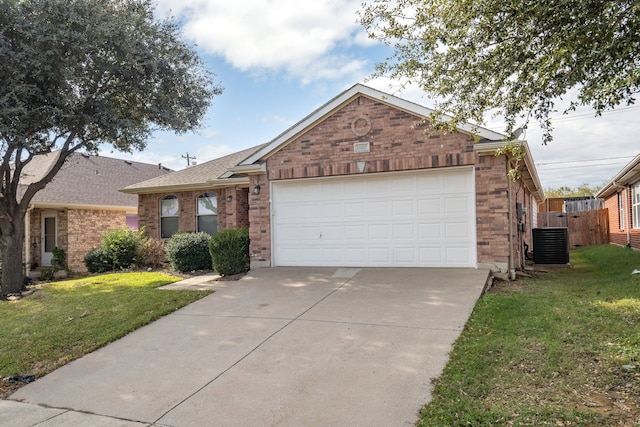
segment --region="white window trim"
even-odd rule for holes
[[[617,193],[618,208],[619,226],[620,231],[621,230],[625,230],[626,229],[625,222],[625,207],[626,203],[625,202],[625,198],[624,198],[626,193],[623,191],[621,191]]]
[[[170,237],[163,237],[163,219],[168,218],[177,218],[179,223],[179,200],[177,196],[173,195],[163,196],[159,201],[159,231],[161,239],[167,239]],[[168,199],[175,199],[178,204],[177,215],[163,215],[162,206],[162,202]]]
[[[640,229],[640,181],[633,185],[632,190],[632,208],[631,212],[632,218],[633,229]]]
[[[208,198],[212,197],[215,198],[216,202],[216,209],[217,207],[217,195],[213,193],[202,193],[196,197],[196,231],[199,232],[199,219],[201,217],[211,216],[215,217],[217,222],[218,216],[217,214],[212,214],[208,213],[204,214],[200,214],[199,209],[200,208],[199,201],[200,198]]]

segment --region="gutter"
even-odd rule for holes
[[[240,178],[231,178],[211,180],[211,181],[194,184],[187,184],[171,185],[148,187],[131,188],[129,187],[119,190],[120,192],[128,194],[149,194],[170,192],[215,189],[224,188],[237,185],[247,187],[249,186],[249,181],[248,177],[244,177]]]

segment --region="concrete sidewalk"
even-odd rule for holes
[[[394,268],[374,269],[298,268],[256,269],[237,282],[217,282],[201,278],[199,285],[215,286],[217,292],[153,323],[18,390],[9,401],[0,401],[0,425],[23,426],[176,426],[413,426],[421,406],[430,399],[431,379],[439,375],[446,362],[448,354],[481,293],[488,276],[487,270]]]

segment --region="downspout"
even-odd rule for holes
[[[515,267],[514,262],[513,238],[513,217],[512,194],[512,184],[511,179],[509,176],[510,160],[507,156],[506,169],[506,174],[508,182],[508,190],[507,188],[508,196],[508,231],[509,235],[508,239],[509,243],[509,251],[508,272],[510,281],[516,279]]]

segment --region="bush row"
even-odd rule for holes
[[[127,229],[113,230],[106,233],[102,238],[101,246],[90,251],[84,258],[84,262],[89,272],[100,273],[116,269],[145,266],[160,266],[168,259],[172,269],[181,272],[208,269],[212,268],[221,275],[229,275],[242,273],[248,270],[249,264],[249,237],[247,228],[220,231],[212,237],[203,232],[195,233],[177,233],[172,236],[165,245],[161,240],[144,237],[144,230],[136,231]]]

